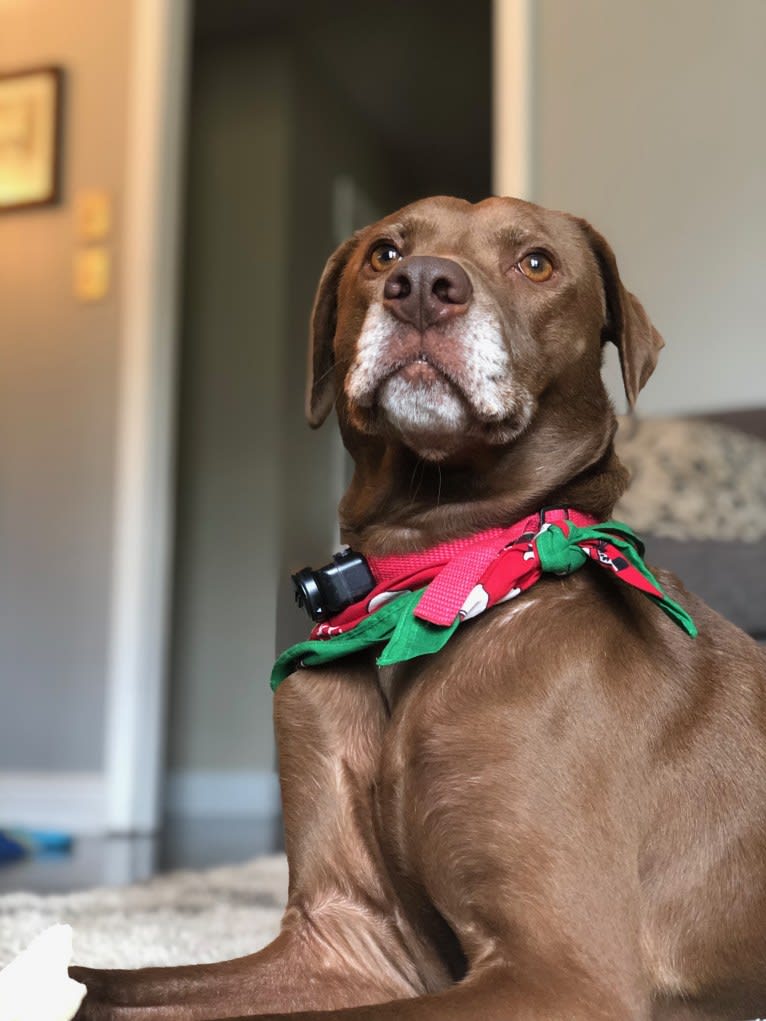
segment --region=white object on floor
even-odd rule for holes
[[[86,987],[70,978],[67,971],[72,953],[72,929],[69,925],[58,924],[47,929],[34,938],[27,948],[0,973],[0,1021],[72,1021],[86,993]]]

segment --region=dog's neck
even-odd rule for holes
[[[611,412],[603,430],[569,434],[564,444],[555,422],[536,429],[505,448],[486,447],[464,452],[463,457],[439,464],[423,461],[401,444],[366,439],[356,459],[355,473],[340,506],[341,534],[343,541],[359,552],[377,555],[423,549],[491,527],[508,524],[547,506],[571,506],[605,520],[627,485],[628,473],[615,454],[613,440],[617,422]]]

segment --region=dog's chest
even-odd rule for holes
[[[421,768],[421,758],[424,748],[422,729],[431,714],[432,699],[427,689],[429,680],[440,658],[437,654],[427,665],[417,660],[378,669],[378,681],[381,693],[389,711],[389,720],[381,747],[376,788],[376,812],[381,830],[381,842],[396,854],[399,859],[407,854],[408,835],[411,831],[412,805],[423,797],[428,788],[429,779]],[[434,745],[435,738],[432,734],[428,744]]]
[[[489,707],[505,697],[503,658],[492,655],[492,635],[498,636],[497,626],[510,612],[504,609],[496,615],[494,622],[475,622],[452,647],[434,655],[378,670],[379,687],[390,714],[381,748],[375,787],[375,814],[381,847],[397,869],[403,869],[411,879],[422,880],[435,866],[443,868],[441,849],[433,845],[433,833],[447,829],[456,834],[466,830],[466,805],[477,807],[481,800],[480,773],[502,750],[507,738],[497,712]],[[487,703],[475,684],[478,678],[492,692]],[[484,722],[489,712],[498,731],[490,735]]]
[[[516,758],[528,755],[530,738],[527,728],[531,703],[546,704],[545,689],[536,678],[550,674],[546,661],[556,653],[551,642],[540,648],[539,626],[547,619],[552,597],[558,607],[565,599],[562,587],[525,595],[464,625],[441,652],[378,670],[378,684],[390,715],[381,748],[375,787],[375,811],[381,847],[416,880],[469,855],[476,818],[486,815],[484,806],[497,798],[503,810],[509,807],[509,777],[521,775]],[[554,733],[558,724],[552,719],[545,724]]]
[[[378,681],[382,695],[390,714],[394,701],[394,694],[399,686],[397,679],[397,675],[401,674],[401,668],[397,665],[378,668]]]

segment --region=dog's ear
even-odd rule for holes
[[[337,301],[340,279],[347,263],[358,242],[355,234],[338,247],[328,260],[322,273],[315,298],[310,321],[307,381],[305,408],[307,421],[312,428],[318,428],[325,420],[333,406],[335,396],[333,344],[337,321]]]
[[[584,220],[578,220],[598,261],[604,286],[606,303],[606,319],[602,336],[602,341],[612,341],[618,348],[624,386],[630,409],[634,407],[639,393],[651,375],[656,365],[660,351],[664,345],[664,340],[651,323],[641,303],[623,285],[620,278],[614,253],[602,235]]]

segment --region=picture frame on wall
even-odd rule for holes
[[[0,74],[0,213],[56,204],[60,199],[60,166],[63,72],[60,67],[42,67]]]

